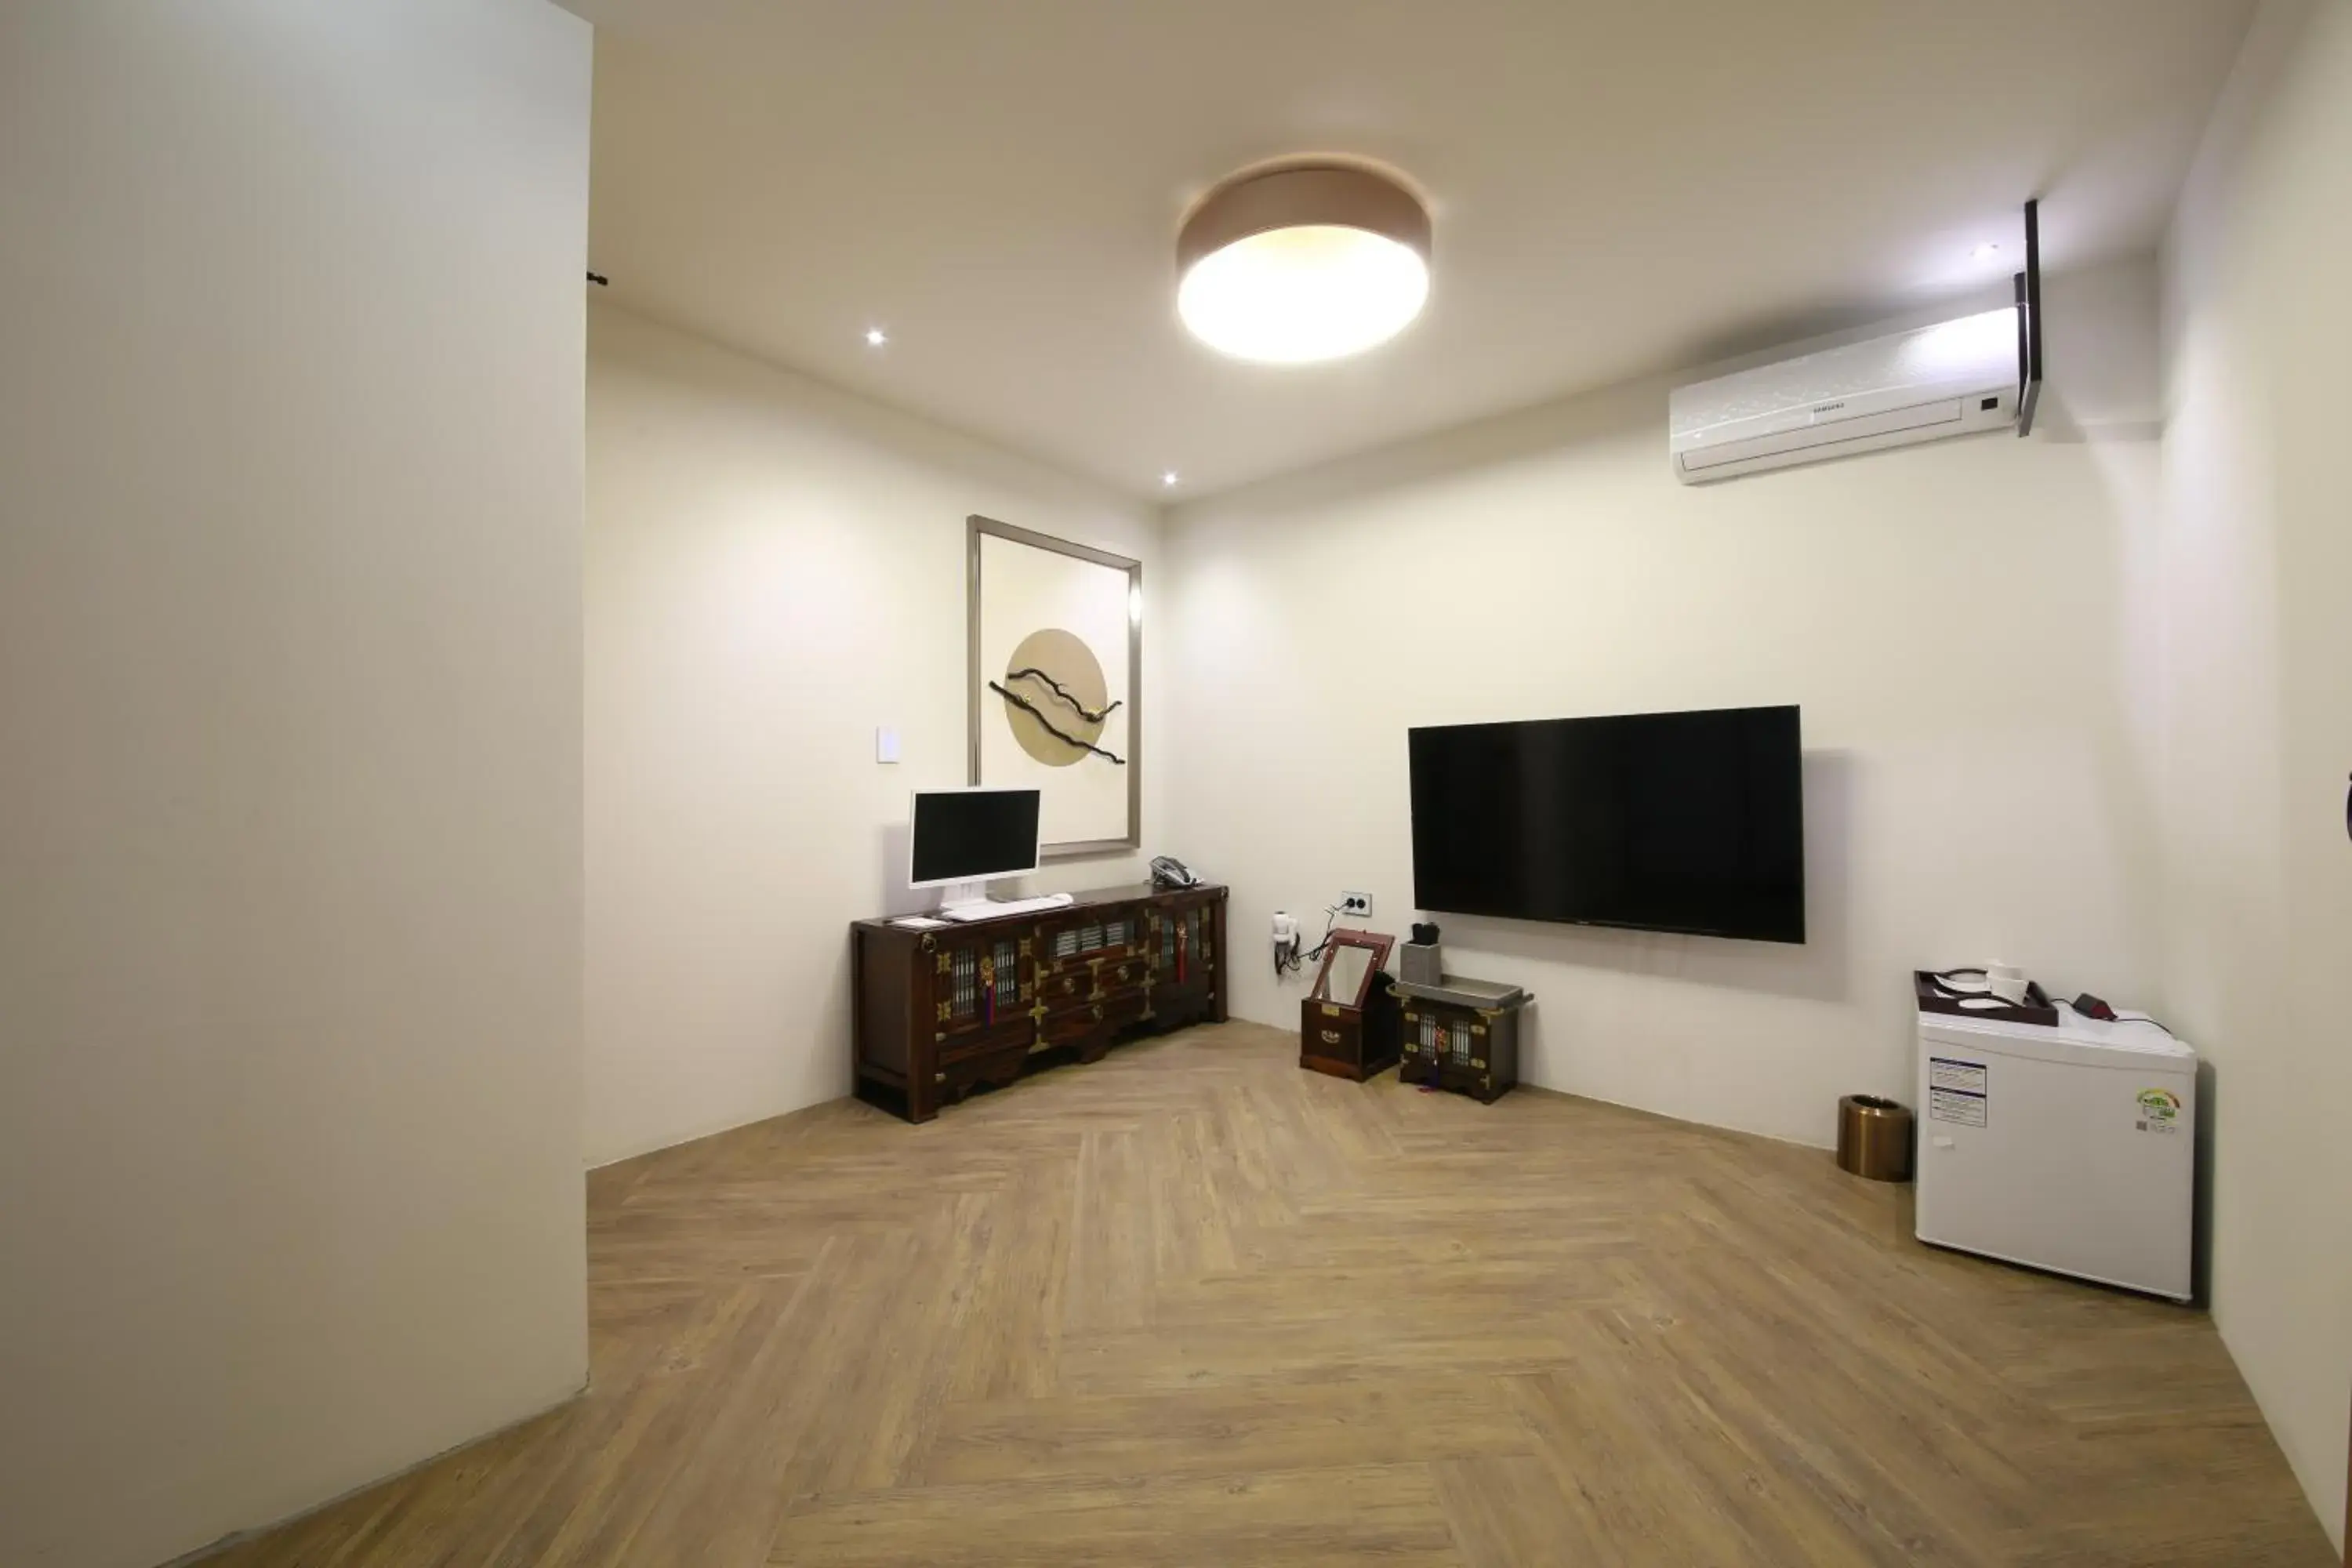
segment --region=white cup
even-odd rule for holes
[[[2013,1005],[2023,1004],[2027,994],[2027,981],[2021,968],[2010,964],[1993,963],[1987,966],[1987,986],[1991,994]]]

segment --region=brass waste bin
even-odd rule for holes
[[[1911,1179],[1915,1117],[1910,1110],[1893,1100],[1869,1095],[1846,1095],[1840,1100],[1837,1159],[1841,1170],[1877,1181],[1902,1182]]]

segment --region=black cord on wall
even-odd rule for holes
[[[1295,952],[1276,961],[1277,980],[1282,974],[1299,973],[1307,962],[1318,962],[1328,946],[1339,910],[1338,906],[1326,906],[1327,921],[1325,931],[1316,946],[1304,952]]]

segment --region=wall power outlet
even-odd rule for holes
[[[1339,913],[1344,917],[1369,918],[1372,912],[1372,898],[1369,893],[1355,891],[1343,891],[1339,898]]]

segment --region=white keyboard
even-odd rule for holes
[[[940,918],[960,923],[1034,913],[1067,907],[1074,901],[1071,895],[1063,893],[1024,900],[1006,901],[985,900],[944,907],[937,910]]]

